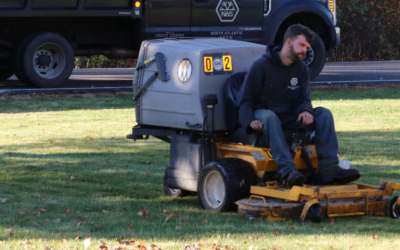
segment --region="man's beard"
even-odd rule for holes
[[[294,62],[300,62],[305,58],[305,54],[299,53],[297,53],[294,51],[293,44],[290,48],[290,56],[289,54],[290,59]],[[299,54],[302,54],[303,55],[303,59],[302,60],[299,56]]]

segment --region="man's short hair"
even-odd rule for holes
[[[286,42],[288,38],[289,39],[293,41],[294,40],[300,35],[303,35],[306,39],[307,41],[311,46],[314,42],[314,32],[307,27],[303,25],[299,24],[295,24],[295,25],[290,26],[286,31],[284,35],[284,42]]]

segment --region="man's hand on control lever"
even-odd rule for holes
[[[254,130],[259,132],[263,132],[263,125],[261,121],[257,120],[254,121],[250,123],[250,127]]]
[[[310,124],[313,123],[313,118],[312,114],[307,111],[303,111],[303,112],[299,114],[297,121],[301,121],[299,120],[303,119],[303,121],[302,125],[305,126]]]

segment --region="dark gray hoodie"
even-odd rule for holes
[[[239,120],[240,125],[245,128],[250,134],[249,124],[255,120],[254,111],[258,109],[264,109],[273,111],[280,118],[290,115],[290,116],[297,115],[306,110],[312,112],[313,109],[310,98],[309,75],[309,70],[304,62],[294,63],[289,66],[285,66],[280,59],[279,52],[282,47],[275,45],[269,45],[267,48],[267,53],[253,63],[244,81],[238,96],[236,104],[238,108]]]

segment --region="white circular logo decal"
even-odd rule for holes
[[[187,58],[183,58],[185,59],[182,59],[178,67],[178,79],[183,83],[187,83],[191,77],[192,73],[192,66],[191,61]]]
[[[223,67],[223,64],[221,59],[220,58],[216,58],[213,63],[214,65],[214,69],[218,71],[221,71]]]
[[[291,81],[291,85],[294,86],[296,86],[298,83],[298,79],[297,78],[293,78]]]

